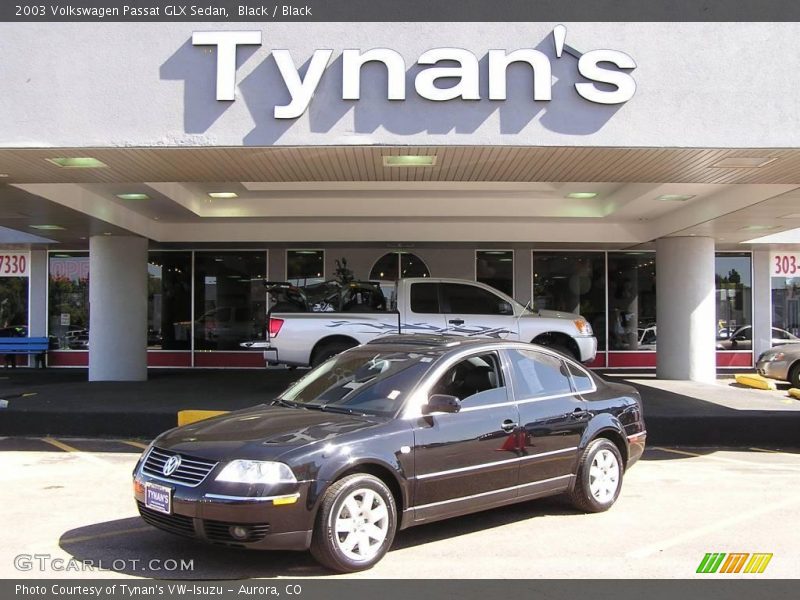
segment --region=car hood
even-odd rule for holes
[[[297,408],[261,405],[230,413],[170,430],[157,438],[154,444],[163,449],[212,460],[222,460],[231,458],[264,460],[276,458],[287,451],[306,445],[329,441],[341,435],[371,428],[383,423],[383,419],[342,414]]]

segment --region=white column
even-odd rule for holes
[[[657,307],[657,377],[664,379],[672,379],[702,381],[713,381],[716,376],[716,320],[714,296],[715,290],[715,251],[713,238],[700,237],[671,237],[658,239],[656,245]]]
[[[147,253],[148,241],[142,237],[124,236],[95,236],[90,238],[90,273],[89,381],[138,381],[147,379],[146,335],[147,331]]]
[[[753,316],[753,341],[754,361],[762,353],[771,348],[772,342],[771,328],[772,324],[772,309],[770,264],[769,260],[770,250],[757,250],[752,253],[753,267],[752,296]]]
[[[46,250],[30,250],[30,275],[29,279],[28,328],[30,337],[45,337],[48,332],[47,300],[48,296],[48,259]],[[31,355],[28,358],[28,366],[35,367],[35,356]]]

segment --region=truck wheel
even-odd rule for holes
[[[330,358],[342,352],[355,346],[356,344],[341,341],[337,342],[331,342],[323,345],[316,349],[311,360],[311,366],[315,367],[321,364]]]

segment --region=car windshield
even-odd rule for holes
[[[395,352],[379,351],[365,347],[338,355],[313,370],[298,381],[279,397],[279,402],[304,408],[380,416],[391,416],[397,413],[413,389],[439,355],[433,352],[415,352],[411,351]]]

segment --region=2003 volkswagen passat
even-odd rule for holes
[[[312,370],[269,405],[262,405],[171,430],[156,438],[134,469],[134,488],[139,511],[146,522],[167,531],[227,545],[267,549],[309,550],[321,564],[341,572],[370,568],[387,552],[398,529],[533,498],[563,493],[581,510],[595,512],[611,508],[620,492],[624,472],[643,454],[646,435],[639,394],[630,386],[604,382],[577,363],[547,348],[514,342],[441,336],[390,336],[347,351]]]

